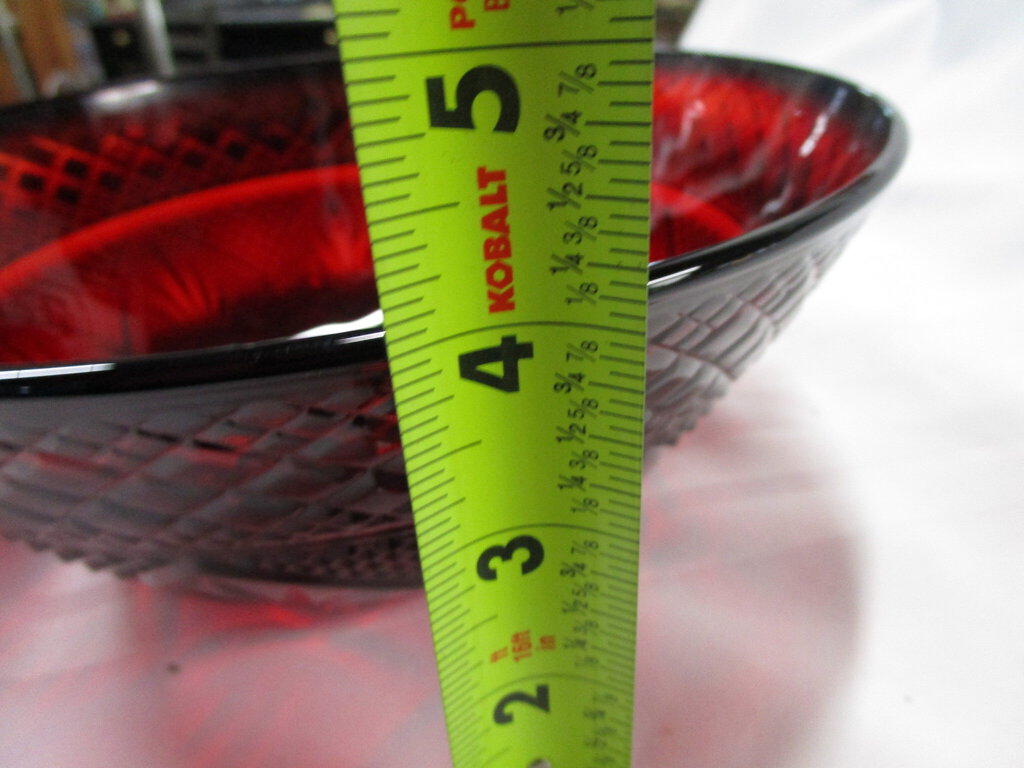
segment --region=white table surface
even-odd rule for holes
[[[1024,155],[1016,145],[1024,135],[1024,6],[1017,0],[773,0],[706,0],[688,37],[689,47],[777,59],[836,72],[884,93],[905,112],[912,130],[912,151],[905,168],[833,271],[786,333],[695,432],[657,457],[646,477],[639,638],[635,765],[699,768],[1018,768],[1024,764],[1024,406],[1021,294],[1024,290]],[[420,592],[341,592],[325,606],[229,602],[153,584],[124,582],[0,541],[0,766],[8,768],[441,768],[448,761],[424,602]]]

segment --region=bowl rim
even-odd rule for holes
[[[902,114],[883,96],[836,75],[770,60],[704,53],[667,54],[665,62],[686,58],[713,62],[720,67],[768,73],[777,82],[804,81],[804,86],[846,90],[850,96],[875,109],[879,118],[883,118],[888,130],[877,156],[855,179],[840,189],[789,214],[729,240],[652,263],[649,268],[649,291],[651,295],[659,294],[679,284],[717,273],[737,269],[756,257],[760,259],[783,245],[790,246],[807,240],[862,210],[891,182],[904,162],[909,147],[909,132]]]
[[[77,395],[90,396],[211,384],[335,369],[386,361],[383,327],[377,327],[304,338],[279,338],[244,344],[136,356],[107,361],[85,360],[18,366],[0,365],[0,398],[30,398]],[[877,118],[882,118],[888,130],[878,155],[854,180],[837,191],[794,212],[727,241],[655,262],[649,266],[648,297],[655,297],[684,284],[732,272],[783,247],[797,244],[851,217],[867,205],[895,177],[908,151],[908,127],[898,110],[884,98],[838,76],[776,61],[709,53],[684,51],[656,53],[655,62],[663,68],[703,62],[719,71],[759,75],[776,84],[799,83],[802,89],[823,88],[846,91],[851,97],[875,110]],[[91,93],[0,109],[0,115],[23,115],[40,105],[51,107],[100,94],[103,88]],[[192,75],[178,81],[217,80],[226,75],[252,74],[267,70],[266,65]],[[327,63],[333,59],[298,60],[270,67],[275,70]],[[129,82],[159,87],[162,79],[150,78]],[[124,88],[124,82],[106,88]]]

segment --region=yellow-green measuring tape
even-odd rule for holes
[[[650,162],[653,3],[645,0],[336,0],[337,25],[431,620],[453,761],[456,768],[597,768],[630,765],[642,455]]]

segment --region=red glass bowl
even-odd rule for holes
[[[0,111],[0,532],[125,576],[177,562],[224,575],[325,584],[396,585],[418,582],[419,568],[383,344],[345,98],[334,60],[170,81],[144,81]],[[697,55],[659,57],[656,69],[646,439],[648,445],[671,442],[698,419],[783,327],[862,221],[866,206],[895,174],[906,150],[906,131],[896,112],[878,98],[836,78],[763,62]]]

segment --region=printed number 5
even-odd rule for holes
[[[476,96],[485,91],[492,91],[497,95],[500,105],[499,115],[493,131],[514,133],[520,117],[520,99],[514,79],[507,71],[496,66],[482,65],[468,70],[460,79],[456,87],[456,106],[448,110],[444,89],[444,77],[427,77],[426,86],[430,123],[431,127],[474,129],[472,109]]]
[[[544,550],[540,541],[534,537],[525,535],[512,538],[505,546],[497,545],[486,549],[480,556],[477,563],[477,574],[482,580],[497,580],[498,574],[491,564],[495,558],[499,558],[504,562],[510,561],[517,550],[525,550],[528,554],[527,559],[521,564],[521,573],[525,575],[537,569],[542,563],[544,559]]]

